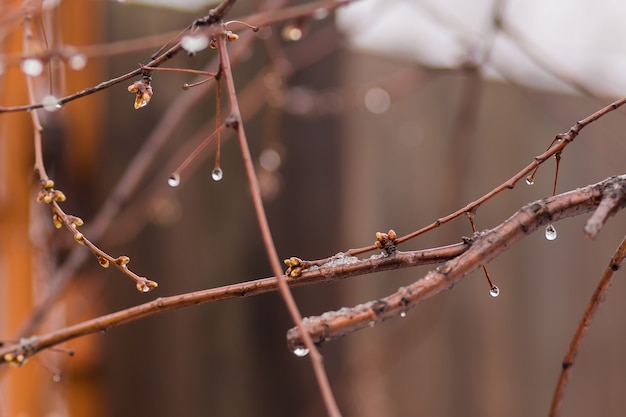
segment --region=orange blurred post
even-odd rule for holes
[[[28,112],[0,114],[0,339],[14,336],[30,313],[39,294],[34,293],[33,279],[35,248],[29,234],[30,217],[29,212],[37,193],[37,180],[33,171],[34,163],[32,122]],[[80,189],[94,176],[103,120],[104,96],[100,94],[67,104],[60,112],[49,116],[57,118],[67,158],[60,168],[66,179],[59,186],[62,190],[66,184],[73,192],[67,197],[83,202],[86,198],[80,195]],[[35,416],[48,414],[58,407],[59,396],[49,396],[52,373],[34,363],[35,358],[21,368],[0,369],[0,416]],[[104,413],[97,372],[98,348],[81,343],[71,347],[77,348],[78,354],[72,361],[67,377],[62,379],[63,391],[70,393],[64,401],[70,415],[100,416]],[[61,39],[64,44],[79,46],[101,42],[103,18],[100,4],[78,0],[66,0],[52,14],[55,34],[47,34],[50,39]],[[25,77],[16,65],[9,65],[0,77],[0,105],[15,105],[28,103]],[[57,95],[66,95],[102,81],[105,75],[98,65],[89,62],[83,70],[73,70],[66,66],[65,91],[57,91]],[[11,28],[3,27],[9,35],[4,40],[3,53],[17,55],[22,52],[22,31],[19,19],[13,19]],[[97,302],[91,304],[86,317],[75,315],[66,318],[67,325],[100,313]],[[22,0],[11,0],[3,4],[3,11],[11,10],[19,12]],[[73,306],[71,290],[62,301],[68,308],[62,310],[77,313]],[[49,150],[46,141],[47,133],[44,123],[43,140],[44,150]],[[90,297],[87,290],[81,289],[80,300]],[[98,343],[98,339],[85,339],[86,343]],[[76,181],[68,185],[67,177]],[[65,231],[56,231],[54,237]]]
[[[16,333],[24,317],[28,315],[32,307],[32,257],[33,247],[29,238],[29,207],[34,196],[32,192],[33,166],[33,143],[32,124],[28,114],[24,113],[0,114],[0,337],[9,337]],[[31,365],[18,369],[9,369],[4,371],[0,401],[0,412],[9,416],[26,415],[33,416],[37,414],[37,402],[33,400],[32,393],[37,391],[41,372]],[[24,76],[16,65],[7,68],[1,78],[0,103],[7,105],[26,104],[28,100]],[[20,53],[22,48],[21,29],[18,21],[4,41],[4,50],[8,53]],[[19,8],[21,1],[10,1],[7,6],[12,9]]]

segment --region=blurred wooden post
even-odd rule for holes
[[[37,191],[33,167],[34,162],[32,124],[28,112],[0,114],[0,339],[13,337],[30,313],[43,288],[33,286],[35,248],[29,234],[31,208]],[[82,98],[79,103],[70,103],[57,113],[50,115],[50,121],[54,116],[55,133],[59,134],[59,142],[49,141],[50,134],[44,121],[44,152],[55,146],[62,146],[65,151],[52,177],[73,201],[73,207],[88,207],[89,196],[80,194],[94,174],[103,121],[104,96]],[[3,369],[0,381],[0,415],[12,416],[25,415],[33,416],[54,413],[59,404],[58,397],[52,401],[50,386],[53,374],[31,362],[19,369]],[[52,15],[53,33],[46,33],[49,40],[59,38],[63,44],[79,46],[101,42],[102,24],[102,7],[98,4],[76,0],[66,0]],[[76,359],[70,359],[72,367],[69,374],[75,373],[81,376],[62,379],[69,389],[55,392],[79,392],[81,396],[70,396],[62,406],[72,415],[98,416],[105,414],[94,367],[98,362],[97,354],[92,356],[94,339],[87,339],[84,346],[72,346],[79,349]],[[26,104],[28,100],[24,76],[16,64],[7,67],[1,78],[0,105]],[[54,91],[58,95],[66,95],[102,81],[106,75],[100,67],[89,62],[84,70],[76,71],[65,65],[64,91]],[[20,54],[22,50],[22,32],[19,20],[7,31],[3,51],[8,54]],[[69,324],[100,312],[99,303],[91,303],[88,312],[81,311],[81,317],[74,316],[62,318]],[[5,11],[20,10],[22,0],[12,0],[2,5]],[[63,301],[68,306],[74,305],[70,292]],[[92,296],[82,291],[81,298]]]
[[[28,314],[32,306],[32,255],[33,247],[29,238],[29,207],[32,198],[33,158],[33,137],[30,119],[27,113],[0,114],[0,338],[9,337],[15,334],[22,321]],[[37,415],[37,403],[32,396],[40,382],[41,373],[31,365],[18,369],[8,369],[4,371],[0,401],[0,413],[4,415]],[[16,65],[7,68],[1,78],[0,102],[4,105],[14,105],[28,103],[24,76]],[[22,52],[22,34],[17,21],[14,28],[4,41],[4,51],[9,54]],[[20,0],[6,2],[6,10],[19,10]]]

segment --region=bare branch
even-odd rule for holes
[[[609,178],[599,183],[534,202],[525,206],[504,222],[493,229],[477,233],[469,242],[471,246],[467,251],[426,274],[423,278],[384,298],[319,316],[304,319],[307,330],[317,345],[321,344],[394,317],[405,315],[406,311],[423,301],[456,284],[466,275],[500,255],[517,242],[540,227],[567,217],[578,215],[592,211],[604,197],[610,194],[617,184],[621,187],[626,187],[626,174]],[[291,328],[287,334],[287,342],[290,349],[303,345],[302,336],[298,328]],[[626,206],[626,201],[622,201],[620,209]]]
[[[604,300],[609,287],[611,286],[615,273],[620,267],[626,257],[626,236],[622,241],[606,268],[593,294],[577,327],[567,352],[563,360],[561,372],[554,393],[549,417],[557,417],[560,413],[561,407],[566,386],[574,366],[574,362],[583,340],[599,307],[600,303]]]

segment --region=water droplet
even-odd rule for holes
[[[324,8],[319,8],[314,11],[312,16],[314,20],[322,20],[328,17],[329,13],[328,9]]]
[[[534,185],[535,180],[534,176],[528,176],[525,181],[527,185],[531,186]]]
[[[177,173],[172,173],[168,179],[168,185],[171,187],[178,187],[180,184],[180,175]]]
[[[84,54],[80,53],[76,53],[71,55],[68,59],[68,65],[69,65],[71,69],[76,70],[76,71],[81,70],[86,66],[87,62],[87,56]]]
[[[297,41],[301,40],[303,36],[303,32],[301,27],[294,25],[288,25],[284,27],[282,31],[282,35],[283,39],[290,41]]]
[[[550,224],[546,227],[545,232],[545,238],[550,241],[552,241],[556,239],[557,237],[557,232],[555,228],[552,224]]]
[[[44,97],[42,101],[42,105],[44,110],[51,112],[55,111],[61,108],[63,106],[59,103],[59,99],[55,96],[53,95],[49,95],[45,97]]]
[[[21,61],[20,65],[21,71],[27,75],[36,76],[40,75],[43,71],[43,63],[40,59],[34,58],[26,58]]]
[[[281,157],[279,153],[274,149],[269,148],[262,151],[259,157],[259,164],[267,171],[271,172],[276,170],[280,167],[281,163]]]
[[[223,177],[223,172],[221,168],[219,167],[215,167],[212,171],[211,175],[213,180],[216,181],[221,181]]]
[[[391,98],[388,92],[381,88],[376,87],[368,90],[366,93],[364,98],[365,106],[370,112],[377,114],[381,114],[386,112],[390,108],[391,102]]]
[[[309,349],[305,347],[301,346],[297,346],[299,347],[294,348],[292,352],[295,355],[298,357],[304,357],[308,355],[309,351]]]
[[[494,297],[494,298],[499,296],[500,292],[499,288],[495,285],[492,285],[489,292],[492,297]]]
[[[184,36],[181,40],[181,47],[191,54],[198,52],[205,49],[209,46],[209,38],[204,35],[196,35],[192,36]]]
[[[62,376],[60,372],[55,372],[52,377],[53,382],[60,382],[62,378]]]
[[[407,316],[407,312],[406,311],[402,311],[400,314],[400,315],[401,318],[405,318]]]

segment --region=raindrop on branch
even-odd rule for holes
[[[204,35],[195,35],[193,36],[184,36],[181,40],[181,47],[191,54],[195,54],[195,53],[205,49],[209,46],[209,38]]]
[[[221,168],[219,167],[215,167],[212,171],[211,176],[214,181],[221,181],[223,177],[223,172]]]
[[[21,71],[25,74],[31,76],[36,76],[40,75],[43,71],[43,67],[44,67],[43,63],[40,59],[34,58],[26,58],[21,61],[20,66]]]
[[[68,64],[72,70],[76,70],[77,71],[81,70],[86,66],[87,62],[87,56],[84,54],[80,53],[76,53],[69,56],[68,60]]]
[[[293,349],[293,354],[298,357],[304,357],[308,355],[309,351],[309,349],[307,348],[302,346],[298,346]]]
[[[301,27],[297,25],[291,24],[284,27],[281,34],[284,40],[292,41],[295,42],[301,40],[303,36],[303,31]]]
[[[534,185],[535,180],[534,176],[528,176],[525,181],[527,185],[531,186]]]
[[[556,239],[557,237],[557,232],[555,228],[552,224],[550,224],[546,227],[545,232],[545,238],[550,241],[552,241]]]
[[[168,185],[171,187],[178,187],[180,184],[180,175],[177,173],[172,173],[168,179]]]
[[[499,288],[495,285],[492,285],[490,289],[489,294],[494,298],[499,296],[500,292]]]
[[[44,97],[42,101],[42,105],[44,110],[51,112],[55,111],[61,108],[63,106],[59,103],[59,99],[55,96],[53,95],[49,95],[45,97]]]

